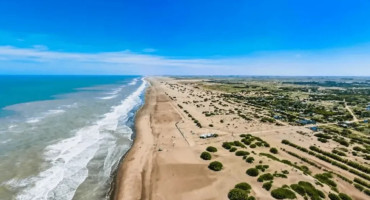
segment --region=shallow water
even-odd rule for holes
[[[71,79],[57,80],[56,85],[71,81],[79,81],[79,84],[66,83],[67,88],[56,87],[61,91],[49,92],[49,96],[37,95],[36,101],[28,102],[7,106],[0,119],[0,172],[0,199],[58,199],[62,200],[75,199],[105,199],[109,189],[113,171],[117,166],[120,159],[133,143],[131,139],[133,120],[135,112],[143,104],[143,94],[147,83],[139,77],[114,77],[110,80],[106,76],[103,82],[100,80],[95,82],[91,79],[86,80],[80,79]],[[33,93],[38,93],[38,86],[32,84]],[[46,81],[53,86],[53,79]],[[27,92],[27,95],[32,95],[32,92]]]

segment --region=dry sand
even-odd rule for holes
[[[271,166],[266,172],[272,173],[288,170],[289,174],[287,179],[275,178],[272,189],[301,181],[316,182],[312,176],[305,175],[300,171],[294,168],[267,158],[258,156],[261,152],[268,153],[269,148],[246,149],[250,152],[255,151],[255,162],[250,164],[221,147],[222,142],[240,140],[239,134],[248,133],[259,137],[268,142],[271,146],[279,149],[279,153],[276,157],[289,160],[298,164],[308,166],[313,173],[324,173],[322,169],[315,168],[284,152],[279,148],[284,148],[305,157],[309,156],[289,146],[280,144],[282,139],[288,139],[292,142],[307,147],[315,143],[324,147],[332,144],[317,143],[316,139],[308,135],[303,136],[296,131],[303,131],[311,134],[307,128],[286,125],[278,126],[254,120],[247,122],[230,113],[226,113],[206,118],[202,112],[213,110],[214,105],[222,107],[217,104],[211,105],[210,101],[204,102],[205,98],[212,99],[219,93],[206,91],[190,84],[195,81],[182,81],[165,78],[149,78],[150,86],[147,91],[145,104],[136,116],[136,136],[134,144],[124,160],[118,171],[114,199],[119,200],[137,200],[141,199],[164,200],[214,200],[219,199],[226,200],[228,191],[233,188],[236,183],[247,182],[252,185],[251,195],[259,199],[273,199],[268,191],[262,188],[262,183],[257,182],[257,178],[246,175],[245,170],[261,163]],[[209,161],[202,160],[199,156],[208,146],[214,146],[218,148],[218,152],[212,154],[212,160],[221,161],[224,165],[223,171],[215,172],[208,169]],[[335,178],[339,190],[348,194],[354,199],[362,200],[368,198],[365,194],[358,191],[351,185],[340,179]],[[353,179],[353,174],[324,162],[314,157],[309,157],[314,162],[325,169],[344,175],[348,178]],[[209,132],[217,133],[220,137],[207,139],[200,139],[198,135]],[[203,128],[196,127],[194,123],[183,110],[187,111],[202,123]],[[240,108],[240,105],[235,105],[229,102],[223,102],[227,109]],[[321,188],[325,194],[329,194],[330,188],[326,185]],[[253,107],[244,107],[246,112],[255,112]],[[179,103],[184,109],[178,108]],[[297,199],[303,199],[300,195]],[[207,126],[212,123],[213,127]]]

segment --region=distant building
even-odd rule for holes
[[[204,139],[213,137],[217,137],[217,134],[211,133],[208,133],[200,135],[200,138]]]
[[[314,127],[310,127],[310,131],[311,130],[316,132],[319,131],[319,128],[316,126],[312,126]]]
[[[302,120],[299,120],[296,122],[302,125],[315,124],[316,124],[316,121],[312,120],[300,119]]]

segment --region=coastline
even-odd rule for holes
[[[203,161],[198,157],[205,147],[201,145],[194,144],[198,142],[199,137],[191,133],[193,122],[185,119],[185,117],[177,107],[176,103],[167,92],[170,92],[165,87],[164,82],[172,79],[166,78],[148,78],[147,80],[150,84],[146,91],[145,102],[143,106],[138,112],[135,121],[135,132],[136,136],[133,144],[118,168],[112,200],[129,200],[152,199],[160,200],[171,199],[209,199],[207,200],[219,199],[220,195],[227,193],[228,189],[224,187],[225,183],[230,184],[234,184],[228,173],[226,174],[214,172],[208,169],[208,163]]]
[[[146,90],[144,99],[145,101],[143,105],[139,109],[136,114],[135,118],[134,131],[133,143],[129,150],[123,155],[118,166],[114,175],[114,180],[112,181],[111,190],[109,195],[111,200],[119,199],[123,199],[123,193],[125,193],[125,198],[129,198],[127,196],[125,184],[126,180],[126,176],[130,177],[129,174],[130,171],[134,170],[132,164],[129,165],[133,159],[137,154],[137,150],[142,142],[142,134],[139,132],[142,132],[139,124],[141,124],[144,119],[144,116],[147,115],[149,109],[149,105],[148,105],[151,100],[150,94],[152,89],[151,87],[150,81],[148,81],[149,84]],[[139,172],[135,170],[134,175]],[[135,181],[138,177],[134,176]],[[132,193],[133,197],[136,195]],[[139,170],[141,169],[136,169]],[[136,198],[131,198],[134,199]]]
[[[116,169],[115,169],[111,175],[112,178],[111,181],[109,190],[106,195],[106,198],[110,200],[114,200],[116,195],[116,191],[118,190],[117,185],[118,179],[118,175],[121,169],[121,166],[125,160],[125,159],[129,153],[132,149],[135,143],[137,134],[136,131],[136,123],[138,116],[138,115],[143,108],[146,104],[146,99],[148,91],[150,87],[150,85],[149,81],[145,80],[147,81],[147,89],[146,87],[143,97],[144,103],[136,110],[134,118],[134,125],[132,126],[133,132],[131,136],[131,138],[133,142],[128,151],[126,151],[122,157],[120,159]],[[144,77],[143,80],[145,79]]]

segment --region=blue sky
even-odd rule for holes
[[[370,75],[370,1],[365,0],[357,1],[332,0],[322,1],[267,1],[243,0],[225,1],[215,0],[211,1],[193,0],[176,1],[152,0],[119,1],[113,0],[98,1],[46,0],[21,0],[7,1],[0,1],[0,74],[184,74],[292,75]]]

